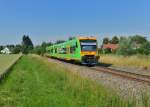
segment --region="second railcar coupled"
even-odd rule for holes
[[[98,43],[96,38],[94,37],[77,37],[71,40],[69,40],[63,43],[57,44],[50,46],[46,47],[47,53],[48,56],[60,59],[72,61],[76,61],[82,63],[80,64],[91,65],[95,65],[97,64],[99,59],[98,50]]]

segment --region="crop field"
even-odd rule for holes
[[[11,54],[13,55],[4,55],[0,54],[0,75],[2,73],[12,65],[21,55],[22,54],[15,55]]]
[[[33,55],[26,55],[28,56],[23,56],[19,62],[13,67],[11,72],[8,77],[3,80],[0,84],[0,107],[136,107],[135,103],[130,100],[130,102],[122,99],[115,94],[115,92],[95,83],[95,82],[82,78],[78,75],[71,72],[65,68],[61,67],[58,65],[54,63],[50,62],[45,58],[39,56]]]
[[[100,62],[107,64],[110,64],[118,66],[127,66],[131,67],[129,66],[133,67],[146,68],[150,68],[150,56],[138,55],[132,56],[128,56],[124,57],[126,56],[111,55],[101,55],[100,60]]]

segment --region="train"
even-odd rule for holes
[[[82,63],[80,64],[87,65],[97,65],[100,57],[99,58],[98,49],[98,42],[96,38],[94,37],[76,37],[72,39],[65,42],[59,44],[55,44],[51,46],[46,47],[47,55],[49,57],[55,58],[68,61]]]

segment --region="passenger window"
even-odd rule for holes
[[[67,49],[65,48],[63,48],[63,54],[66,54],[67,53]]]
[[[70,47],[70,52],[71,54],[75,53],[76,49],[76,48],[77,47],[74,46]]]
[[[66,48],[60,48],[58,51],[59,54],[66,54],[66,50],[67,52]]]

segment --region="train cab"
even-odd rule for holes
[[[99,59],[98,50],[98,43],[96,38],[94,37],[79,37],[79,41],[81,50],[80,52],[81,58],[81,63],[87,65],[96,65],[97,64]]]

